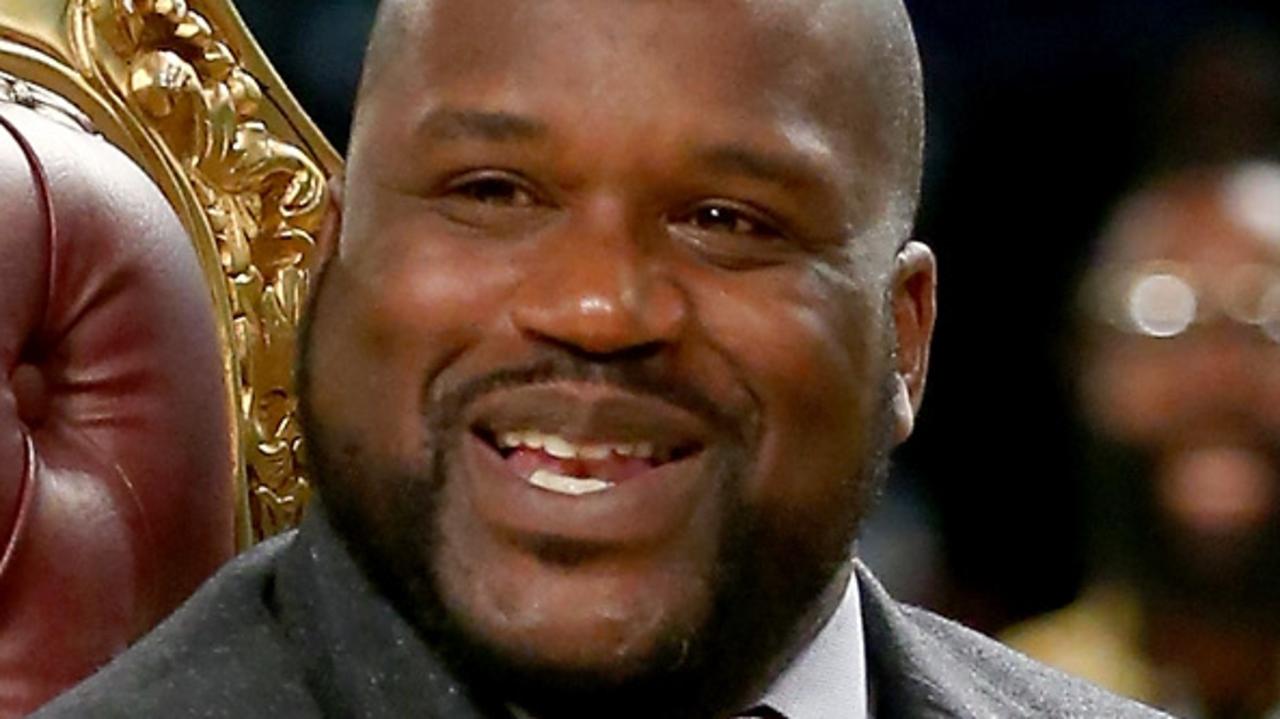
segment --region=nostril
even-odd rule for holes
[[[11,379],[17,406],[18,418],[29,427],[34,428],[43,425],[48,418],[50,410],[50,404],[47,384],[44,374],[37,366],[24,363],[17,366],[11,375]]]

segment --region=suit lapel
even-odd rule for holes
[[[859,562],[856,568],[861,596],[867,655],[868,675],[875,719],[931,719],[937,717],[969,717],[990,715],[974,688],[972,670],[956,660],[936,639],[922,630],[887,593],[866,567]]]

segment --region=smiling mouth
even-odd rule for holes
[[[475,434],[502,458],[515,475],[529,485],[546,492],[569,497],[586,497],[608,492],[627,482],[643,478],[645,474],[663,466],[690,458],[701,451],[701,445],[696,442],[680,442],[638,441],[622,442],[573,440],[557,434],[531,429],[496,431],[476,428]]]

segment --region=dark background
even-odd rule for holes
[[[917,434],[899,456],[888,506],[872,524],[873,561],[903,592],[990,632],[1030,614],[1063,604],[1073,596],[1089,566],[1081,464],[1081,431],[1072,401],[1068,298],[1098,227],[1120,195],[1144,176],[1165,167],[1280,149],[1280,52],[1280,3],[1189,0],[909,0],[924,58],[931,125],[925,202],[917,234],[937,251],[941,267],[940,314],[928,395]],[[237,4],[291,88],[339,148],[344,145],[364,41],[373,17],[375,0],[238,0]]]

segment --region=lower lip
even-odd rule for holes
[[[461,479],[472,508],[481,521],[507,540],[520,544],[550,539],[588,543],[601,546],[654,544],[678,534],[693,521],[714,488],[713,478],[705,477],[703,453],[656,467],[602,492],[577,497],[558,494],[531,485],[513,471],[493,447],[475,435],[468,433],[461,452]]]

